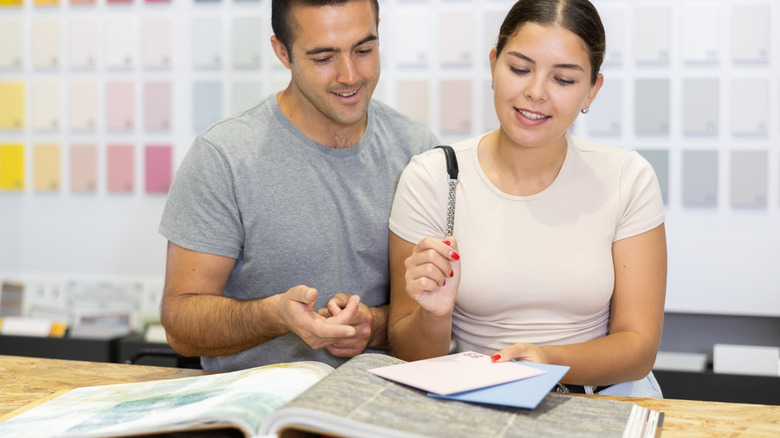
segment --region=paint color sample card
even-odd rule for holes
[[[659,150],[643,149],[636,151],[641,155],[651,164],[656,174],[659,184],[664,204],[668,204],[669,190],[669,150]]]
[[[24,128],[25,124],[25,87],[24,83],[8,83],[0,82],[0,130],[20,130]]]
[[[61,53],[60,40],[61,42],[60,29],[60,22],[53,20],[38,20],[33,23],[32,31],[33,43],[33,64],[36,69],[57,69],[60,65]]]
[[[143,63],[146,68],[155,69],[169,69],[172,65],[172,32],[173,24],[170,19],[162,18],[149,19],[144,22],[143,37]]]
[[[681,38],[683,59],[687,62],[704,63],[718,62],[720,56],[721,38],[722,33],[721,24],[721,16],[722,12],[720,8],[707,6],[683,6],[681,11],[682,15]]]
[[[718,202],[718,151],[705,150],[699,151],[688,150],[683,152],[683,176],[682,180],[683,186],[683,205],[690,207],[716,207]]]
[[[470,66],[473,60],[472,49],[473,33],[471,16],[472,18],[473,13],[466,11],[446,11],[441,13],[440,22],[440,40],[439,54],[441,64],[447,66]]]
[[[108,145],[107,150],[107,189],[109,193],[132,193],[134,189],[134,149],[132,145]]]
[[[23,0],[0,0],[0,7],[9,7],[22,6],[23,4]]]
[[[683,132],[687,135],[699,135],[714,136],[718,134],[719,130],[720,92],[718,78],[684,78],[682,85],[682,100]]]
[[[219,82],[195,82],[193,85],[193,103],[192,107],[193,115],[192,121],[193,131],[197,133],[201,132],[213,123],[217,121],[223,116],[222,109],[222,101],[223,97],[222,84]]]
[[[618,78],[605,81],[596,98],[591,105],[587,115],[580,115],[580,121],[584,119],[587,123],[587,129],[589,134],[596,135],[617,136],[621,134],[623,125],[622,119],[623,111],[623,94],[622,90],[623,84],[623,80]]]
[[[172,181],[172,171],[173,167],[172,158],[172,147],[167,145],[148,145],[145,149],[145,189],[147,193],[154,193],[163,194],[168,192]]]
[[[97,171],[98,167],[97,148],[95,145],[73,145],[70,150],[70,190],[74,192],[96,192],[97,188]]]
[[[397,83],[396,90],[397,94],[396,99],[396,108],[401,112],[423,123],[428,123],[429,119],[429,82],[426,80],[402,80]]]
[[[236,82],[232,84],[231,105],[232,113],[236,113],[252,107],[258,104],[263,97],[262,84],[259,82]]]
[[[34,5],[37,6],[55,6],[59,4],[59,0],[34,0]]]
[[[61,125],[61,92],[59,82],[34,82],[32,91],[33,127],[38,131],[55,131],[60,129]]]
[[[54,191],[59,191],[61,184],[61,154],[59,145],[50,144],[40,144],[34,146],[34,157],[33,155],[34,169],[33,173],[34,177],[34,189],[41,192]]]
[[[88,70],[96,69],[97,59],[97,45],[98,37],[97,24],[95,20],[74,20],[69,23],[69,62],[71,67],[75,69]]]
[[[668,63],[670,59],[671,33],[671,10],[667,7],[645,7],[647,8],[636,8],[634,19],[635,25],[633,29],[634,33],[634,40],[635,60],[639,63]]]
[[[768,200],[768,151],[732,151],[730,167],[731,172],[731,203],[732,207],[753,208],[766,208]]]
[[[233,66],[236,69],[257,69],[261,67],[261,53],[266,40],[263,36],[264,21],[259,17],[238,17],[233,20],[231,31],[232,35],[231,42]]]
[[[431,50],[429,46],[433,36],[431,31],[430,20],[426,10],[422,9],[415,10],[411,9],[399,12],[395,22],[397,38],[394,43],[398,64],[402,66],[426,66],[430,64],[431,60]]]
[[[624,46],[626,41],[625,32],[625,11],[619,8],[605,7],[600,3],[597,6],[606,34],[607,44],[604,61],[604,65],[621,65],[624,60],[624,55],[625,51]]]
[[[530,367],[517,362],[506,362],[496,363],[492,362],[489,356],[469,351],[426,359],[369,369],[366,371],[380,377],[440,395],[456,394],[538,376],[545,374],[545,370]]]
[[[0,190],[5,191],[20,191],[24,190],[25,172],[25,149],[23,145],[17,144],[0,144]]]
[[[471,88],[471,80],[442,80],[440,83],[440,129],[443,133],[452,134],[468,134],[471,130],[471,109],[472,105]]]
[[[128,70],[133,68],[135,64],[135,46],[137,34],[135,23],[132,19],[111,19],[106,21],[104,29],[105,55],[105,61],[108,68],[116,70]]]
[[[731,8],[731,43],[733,60],[737,62],[765,62],[769,60],[770,20],[771,13],[769,5],[736,5]]]
[[[571,368],[566,366],[533,363],[527,362],[510,362],[520,365],[546,371],[541,375],[480,389],[444,396],[429,394],[430,396],[478,403],[509,406],[530,409],[535,409],[538,405],[550,392]]]
[[[769,98],[770,94],[769,79],[765,78],[733,78],[731,84],[730,119],[733,134],[740,135],[768,135]]]
[[[634,100],[635,130],[638,135],[669,135],[670,111],[670,84],[668,79],[637,79],[635,82],[635,96]]]
[[[69,87],[68,112],[69,123],[70,129],[74,131],[87,132],[93,131],[97,129],[98,119],[98,90],[97,83],[93,82],[72,82]]]
[[[144,98],[144,129],[147,131],[167,131],[171,129],[172,111],[172,88],[170,82],[146,82],[143,90]]]
[[[19,20],[8,20],[4,19],[0,21],[0,70],[20,70],[23,68],[25,59],[24,36],[24,23]]]
[[[110,82],[106,84],[106,108],[107,128],[111,131],[129,131],[133,130],[134,126],[135,98],[133,82]]]
[[[193,68],[200,70],[213,70],[220,69],[223,61],[222,46],[222,24],[220,18],[210,18],[197,18],[192,21],[192,51]]]

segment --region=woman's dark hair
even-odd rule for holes
[[[277,39],[283,43],[292,62],[291,54],[292,54],[291,48],[294,38],[293,30],[294,26],[294,21],[290,15],[291,10],[296,7],[317,7],[341,5],[355,0],[272,0],[271,22],[273,32]],[[378,0],[371,0],[377,22],[378,24],[379,8]]]
[[[606,38],[604,28],[596,8],[587,0],[518,0],[508,13],[500,28],[496,49],[496,58],[500,55],[507,41],[526,23],[535,23],[541,25],[554,25],[568,30],[579,36],[584,42],[588,51],[591,69],[591,84],[595,83],[603,61],[606,48]]]

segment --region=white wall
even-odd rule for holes
[[[35,6],[29,0],[21,7],[0,9],[0,25],[21,22],[24,30],[22,67],[0,67],[0,83],[21,82],[27,86],[26,124],[21,130],[0,130],[0,144],[25,144],[25,188],[20,191],[0,191],[0,280],[59,282],[74,279],[141,280],[159,288],[164,273],[164,240],[155,232],[166,197],[144,191],[144,149],[147,144],[170,144],[174,150],[174,168],[185,154],[197,130],[194,120],[210,107],[194,101],[195,82],[212,81],[222,87],[219,116],[230,114],[241,102],[232,93],[246,81],[259,98],[283,87],[289,76],[269,51],[270,1],[225,0],[207,3],[179,0],[158,4],[137,1],[124,5],[114,4]],[[670,258],[667,310],[680,312],[780,316],[780,173],[780,31],[780,4],[767,0],[657,0],[651,1],[603,0],[594,2],[602,12],[608,32],[608,57],[603,69],[607,84],[589,115],[580,118],[574,134],[645,153],[657,169],[666,196]],[[486,55],[511,0],[381,0],[380,35],[383,69],[377,97],[426,122],[448,143],[495,128]],[[122,79],[135,83],[134,129],[116,133],[106,127],[105,83]],[[106,146],[120,141],[135,146],[135,187],[131,193],[117,194],[106,191]],[[75,193],[69,190],[69,147],[82,142],[98,145],[98,183],[95,193]],[[98,83],[99,117],[95,129],[86,132],[70,129],[69,86],[73,80]],[[170,82],[172,89],[171,127],[166,130],[145,130],[142,85],[151,81]],[[61,189],[46,193],[33,190],[33,145],[46,142],[61,145]],[[39,82],[60,83],[59,129],[39,130],[33,122],[41,109],[33,104],[32,87]],[[36,65],[35,27],[42,21],[59,23],[59,65],[51,69]],[[87,22],[95,26],[95,62],[92,68],[73,67],[72,26]],[[150,66],[143,36],[150,23],[162,20],[170,24],[170,40],[153,47],[171,55],[168,67]],[[241,19],[258,19],[260,44],[233,38]],[[118,22],[131,29],[127,37],[109,35]],[[214,45],[192,44],[200,36]],[[219,65],[210,65],[216,55],[221,57]],[[132,60],[124,67],[120,54]],[[260,61],[252,67],[254,52]]]

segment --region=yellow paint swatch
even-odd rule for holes
[[[0,147],[0,190],[17,191],[22,191],[24,188],[24,146],[20,144],[2,144]]]
[[[9,6],[22,6],[23,4],[23,0],[0,0],[0,7]]]
[[[60,146],[55,144],[39,144],[34,147],[34,189],[37,191],[59,191],[61,183],[61,167],[60,162],[61,158]]]
[[[37,6],[50,6],[57,5],[59,4],[59,0],[34,0],[34,4]]]
[[[24,96],[24,83],[0,83],[0,130],[20,130],[24,128],[25,101]]]

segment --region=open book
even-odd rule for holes
[[[124,384],[74,389],[24,412],[0,424],[0,436],[69,437],[156,435],[175,432],[175,436],[265,436],[291,438],[314,436],[371,437],[469,437],[579,436],[610,437],[655,436],[656,429],[649,420],[656,413],[628,402],[554,394],[549,394],[534,410],[471,403],[428,396],[425,392],[378,377],[365,370],[404,362],[393,357],[375,354],[362,354],[334,370],[321,364],[306,362],[270,366],[235,372],[162,381]]]

